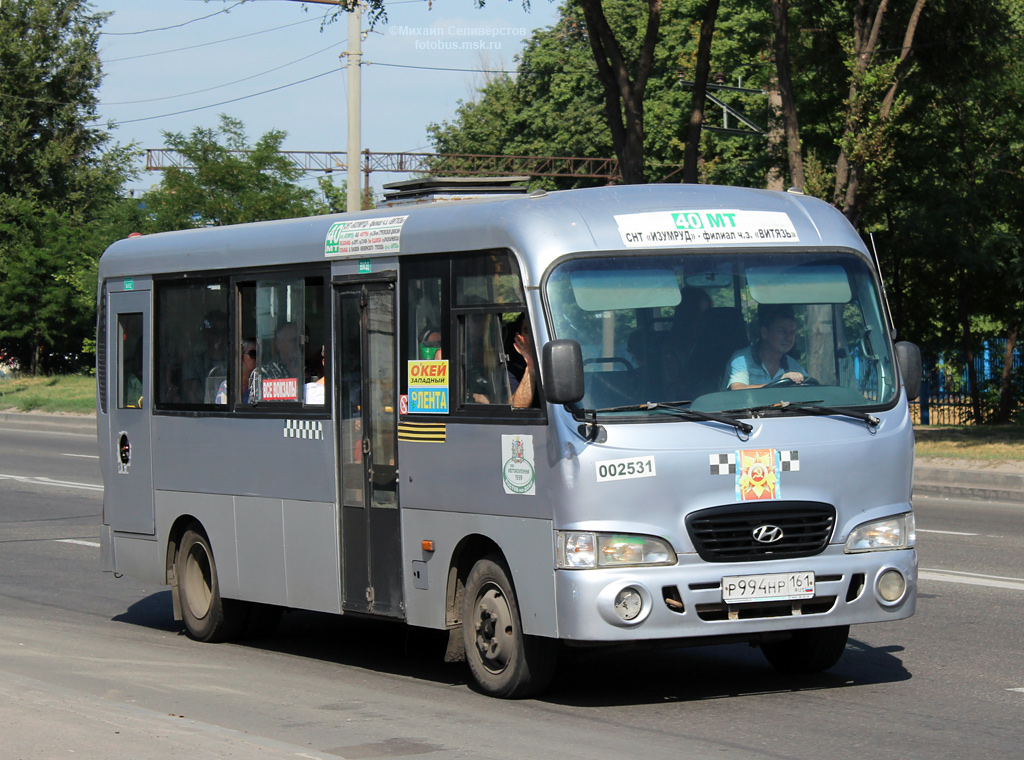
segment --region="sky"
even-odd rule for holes
[[[333,6],[284,0],[91,0],[94,11],[111,13],[103,27],[99,45],[104,77],[99,93],[100,122],[114,121],[113,140],[123,145],[135,142],[142,149],[165,147],[163,132],[189,133],[197,127],[216,128],[221,113],[243,121],[250,144],[271,129],[287,132],[282,149],[302,151],[344,151],[347,146],[347,74],[339,55],[347,49],[347,17],[323,28],[322,21]],[[557,2],[537,0],[525,11],[519,0],[491,0],[481,9],[471,0],[389,0],[387,22],[378,22],[371,32],[364,14],[362,53],[362,148],[377,152],[432,152],[426,125],[453,119],[458,100],[470,100],[492,70],[513,70],[524,40],[536,29],[555,24]],[[412,179],[412,175],[374,173],[370,179],[378,198],[383,183]],[[159,182],[159,173],[145,171],[130,187],[143,190]],[[318,174],[309,173],[300,183],[314,188]],[[341,182],[345,173],[337,171],[334,182]]]

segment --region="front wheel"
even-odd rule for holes
[[[524,635],[516,598],[504,563],[495,555],[478,560],[467,578],[463,603],[462,625],[466,655],[472,675],[482,691],[489,695],[504,698],[521,698],[539,693],[548,686],[553,676],[557,658],[557,641],[550,639]]]
[[[808,674],[821,672],[830,668],[836,664],[844,653],[849,633],[849,626],[833,627],[802,630],[793,633],[792,637],[783,641],[762,643],[761,648],[764,655],[771,665],[781,672],[788,674]]]
[[[183,534],[176,560],[176,572],[182,615],[189,637],[200,641],[218,642],[236,638],[241,632],[246,622],[245,603],[233,600],[223,600],[220,595],[216,564],[208,539],[196,529],[189,529]]]

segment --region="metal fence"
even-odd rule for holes
[[[960,425],[973,424],[970,379],[966,363],[957,355],[952,354],[936,357],[925,357],[923,379],[920,398],[910,404],[914,423],[924,425]],[[998,385],[1001,379],[1006,344],[1006,340],[992,340],[984,343],[976,354],[974,362],[979,388],[983,391]],[[1014,349],[1012,369],[1018,374],[1024,363],[1024,357],[1019,349]]]

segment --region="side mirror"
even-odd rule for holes
[[[544,395],[549,402],[556,404],[569,404],[579,402],[585,396],[582,354],[580,344],[574,340],[565,339],[550,341],[544,344],[542,350],[542,367]]]
[[[897,362],[899,367],[903,383],[907,393],[908,400],[915,400],[919,397],[922,382],[923,368],[920,349],[917,345],[906,341],[902,341],[895,344]]]

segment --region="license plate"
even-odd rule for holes
[[[793,573],[766,574],[723,577],[722,582],[723,601],[727,603],[737,603],[794,600],[814,597],[815,591],[815,577],[813,572],[797,572]]]

